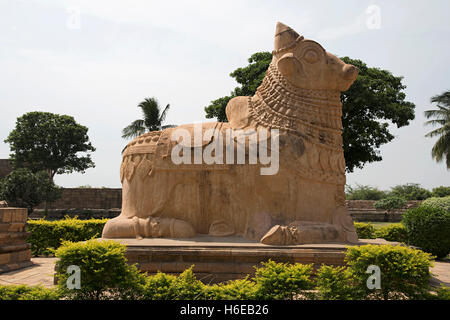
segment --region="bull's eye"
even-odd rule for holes
[[[309,50],[308,50],[304,53],[303,57],[307,62],[313,64],[311,63],[315,63],[319,60],[319,56],[318,54],[315,50],[311,49]]]

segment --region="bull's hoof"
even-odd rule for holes
[[[270,229],[262,238],[260,242],[267,245],[287,245],[296,244],[295,230],[286,226],[276,225]]]
[[[226,221],[224,220],[217,220],[210,225],[209,231],[209,235],[214,236],[222,237],[229,236],[233,235],[235,232],[234,227]]]

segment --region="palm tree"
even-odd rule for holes
[[[432,149],[432,158],[439,162],[441,162],[445,157],[447,169],[450,169],[450,90],[438,95],[431,97],[431,103],[437,103],[437,109],[425,111],[425,117],[430,120],[425,122],[425,125],[439,126],[438,128],[426,134],[425,137],[432,137],[439,136],[439,138],[434,145]]]
[[[152,97],[153,98],[146,98],[137,106],[142,109],[143,119],[139,119],[134,121],[129,125],[122,130],[122,138],[127,139],[136,137],[149,131],[158,131],[165,128],[169,127],[173,127],[172,125],[162,126],[162,122],[163,123],[170,105],[168,104],[161,113],[159,104],[156,98]]]

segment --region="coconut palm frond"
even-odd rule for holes
[[[148,131],[158,131],[162,129],[162,123],[165,118],[170,105],[168,104],[165,108],[161,113],[160,107],[158,101],[154,96],[150,98],[145,98],[138,106],[141,110],[143,115],[143,119],[137,120],[122,130],[122,134],[123,133],[122,137],[125,138],[135,137],[144,133]]]
[[[427,121],[423,124],[426,125],[430,125],[434,126],[439,125],[444,126],[446,124],[446,120],[444,119],[434,119],[432,120]]]
[[[438,162],[442,162],[445,157],[448,170],[450,167],[450,90],[440,95],[434,96],[431,98],[431,102],[437,104],[437,109],[427,110],[424,113],[425,117],[429,120],[424,123],[426,125],[439,126],[438,128],[426,134],[425,137],[434,137],[439,136],[431,151],[432,157],[434,159]]]
[[[170,104],[167,104],[167,105],[163,111],[162,112],[159,118],[160,123],[163,123],[165,120],[166,114],[167,116],[167,111],[169,110],[170,106]]]
[[[146,129],[144,125],[144,120],[140,119],[133,121],[129,126],[125,127],[122,131],[122,138],[128,139],[129,138],[133,138],[145,133]]]

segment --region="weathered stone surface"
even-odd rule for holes
[[[131,239],[115,239],[121,243],[127,245],[125,256],[130,264],[137,263],[140,270],[151,274],[159,272],[178,274],[192,266],[194,272],[199,279],[205,282],[217,282],[243,278],[247,275],[254,275],[255,266],[262,266],[261,262],[265,262],[270,259],[278,262],[291,263],[311,263],[320,268],[322,263],[332,265],[344,265],[344,257],[347,246],[343,244],[323,244],[307,245],[269,246],[253,241],[247,241],[241,237],[234,236],[226,237],[197,236],[193,238],[181,240],[171,239],[145,239],[141,240]]]
[[[5,208],[0,208],[0,273],[9,271],[29,265],[31,255],[30,244],[25,242],[26,238],[30,233],[25,232],[27,217],[27,209],[21,208],[13,208],[7,207]]]
[[[345,161],[342,146],[342,106],[339,92],[347,90],[356,78],[358,72],[354,66],[346,64],[314,41],[305,39],[283,23],[277,23],[273,58],[262,83],[253,97],[238,97],[231,99],[226,108],[228,123],[207,122],[200,127],[190,124],[141,135],[126,146],[120,170],[120,178],[122,182],[122,210],[120,216],[109,221],[103,231],[103,238],[183,237],[210,233],[214,234],[259,237],[262,229],[267,229],[267,220],[274,228],[270,236],[264,237],[265,243],[280,245],[308,243],[353,243],[358,241],[345,201]],[[268,167],[260,163],[228,164],[215,163],[175,164],[171,156],[173,151],[189,145],[190,159],[195,160],[196,151],[201,153],[214,146],[215,154],[224,150],[217,147],[220,137],[226,140],[228,131],[247,130],[258,131],[258,140],[263,129],[269,132],[264,141],[271,141],[266,150],[279,155],[279,168],[275,175],[261,175],[262,169]],[[246,156],[250,159],[252,145],[248,141],[241,144],[232,140],[235,148],[244,147]],[[192,139],[172,139],[178,130],[184,130]],[[271,218],[263,217],[261,227],[256,227],[252,221],[266,213]],[[273,137],[279,137],[279,148],[272,144]],[[201,139],[195,139],[195,131],[200,129]],[[208,139],[205,132],[211,133]]]

